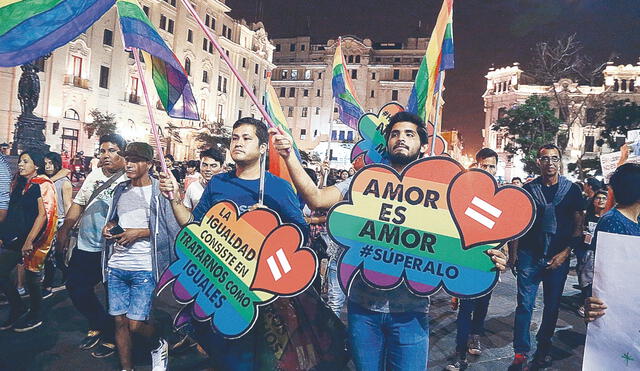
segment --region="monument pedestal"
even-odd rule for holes
[[[32,114],[28,115],[22,114],[18,119],[15,127],[15,131],[13,145],[11,149],[11,155],[17,155],[26,150],[36,150],[44,153],[49,152],[50,146],[45,143],[45,137],[44,133],[46,121]]]

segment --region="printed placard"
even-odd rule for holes
[[[176,239],[175,251],[178,258],[163,274],[159,283],[161,289],[173,282],[173,295],[179,303],[186,304],[174,319],[174,326],[179,327],[193,318],[200,321],[212,320],[213,327],[226,337],[233,338],[242,336],[251,329],[258,316],[258,306],[267,304],[280,296],[294,296],[305,290],[312,282],[316,275],[317,259],[312,250],[302,247],[302,236],[298,227],[292,224],[281,224],[278,214],[271,210],[262,208],[239,214],[237,206],[232,201],[223,201],[214,205],[203,218],[201,223],[190,223],[181,230]]]
[[[490,257],[486,252],[522,235],[531,227],[535,217],[535,205],[530,195],[520,188],[512,186],[499,187],[491,175],[479,169],[466,170],[456,161],[447,157],[430,157],[412,163],[400,174],[386,165],[370,165],[357,172],[350,186],[348,199],[334,206],[328,215],[328,227],[331,237],[347,249],[339,260],[339,279],[346,293],[358,272],[371,287],[383,290],[396,287],[404,280],[411,291],[417,295],[429,296],[442,287],[451,294],[460,297],[479,297],[490,291],[498,280],[498,274]]]
[[[358,131],[362,139],[353,146],[351,154],[351,162],[363,161],[364,165],[375,164],[388,164],[386,145],[386,141],[384,137],[384,129],[389,122],[391,117],[397,113],[406,110],[400,104],[393,102],[385,105],[381,108],[378,114],[372,113],[368,113],[360,117],[358,124]],[[446,141],[440,136],[436,134],[436,148],[435,155],[440,155],[446,153]],[[429,139],[429,147],[426,152],[430,154],[430,149],[434,127],[430,122],[426,123]]]

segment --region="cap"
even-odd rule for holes
[[[148,143],[140,142],[130,142],[126,147],[124,151],[119,151],[118,154],[123,157],[130,156],[136,156],[144,159],[148,161],[152,161],[154,157],[154,151],[152,147]]]

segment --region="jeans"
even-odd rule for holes
[[[460,353],[465,353],[467,349],[469,335],[484,335],[484,324],[487,314],[492,292],[491,292],[486,295],[478,298],[470,299],[461,299],[456,324],[457,328],[456,339],[456,351]]]
[[[114,342],[114,334],[115,326],[113,317],[108,315],[95,293],[95,286],[102,281],[102,277],[101,252],[88,252],[77,249],[75,249],[69,263],[67,281],[66,286],[70,297],[75,307],[89,322],[89,329],[101,331],[104,340],[110,342]]]
[[[348,301],[348,331],[353,354],[353,360],[357,370],[366,371],[388,370],[392,371],[399,370],[405,370],[418,371],[427,369],[429,338],[428,314],[416,312],[390,313],[385,313],[370,311],[353,302]]]
[[[0,248],[0,289],[7,297],[11,311],[14,315],[25,309],[25,305],[21,297],[11,279],[11,271],[22,261],[21,249],[16,250]],[[30,295],[30,311],[33,316],[39,317],[41,313],[42,293],[41,280],[42,282],[42,272],[34,272],[25,269],[25,279],[26,287]]]
[[[109,314],[113,316],[124,315],[131,320],[140,321],[144,321],[148,320],[151,309],[155,288],[155,279],[152,271],[130,271],[113,268],[108,268],[107,280],[109,304]]]
[[[337,259],[330,259],[328,267],[327,279],[328,285],[327,304],[339,318],[346,298],[344,292],[340,286],[338,278],[337,265]]]
[[[569,269],[569,259],[556,269],[546,269],[546,263],[549,259],[534,256],[528,250],[518,250],[517,275],[517,306],[515,315],[514,334],[514,353],[528,353],[531,348],[531,343],[529,331],[534,306],[538,288],[542,281],[544,292],[544,307],[542,321],[536,337],[538,344],[538,352],[544,355],[550,351],[551,339],[554,333],[559,311],[560,302]]]
[[[193,319],[190,323],[193,328],[193,335],[197,342],[213,360],[216,370],[227,371],[253,371],[255,367],[255,341],[254,336],[255,331],[252,331],[237,339],[227,339],[213,330],[210,321],[201,322]]]

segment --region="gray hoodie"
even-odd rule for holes
[[[175,240],[181,228],[175,218],[169,201],[160,194],[159,183],[155,178],[151,178],[152,182],[152,192],[149,219],[150,219],[150,236],[152,256],[152,265],[155,279],[157,283],[164,270],[176,259],[174,249]],[[107,214],[107,221],[111,221],[117,219],[117,207],[119,198],[132,181],[128,180],[117,185],[114,191],[112,203]],[[102,256],[103,278],[106,278],[106,270],[108,261],[112,254],[114,241],[107,241],[106,247]]]

